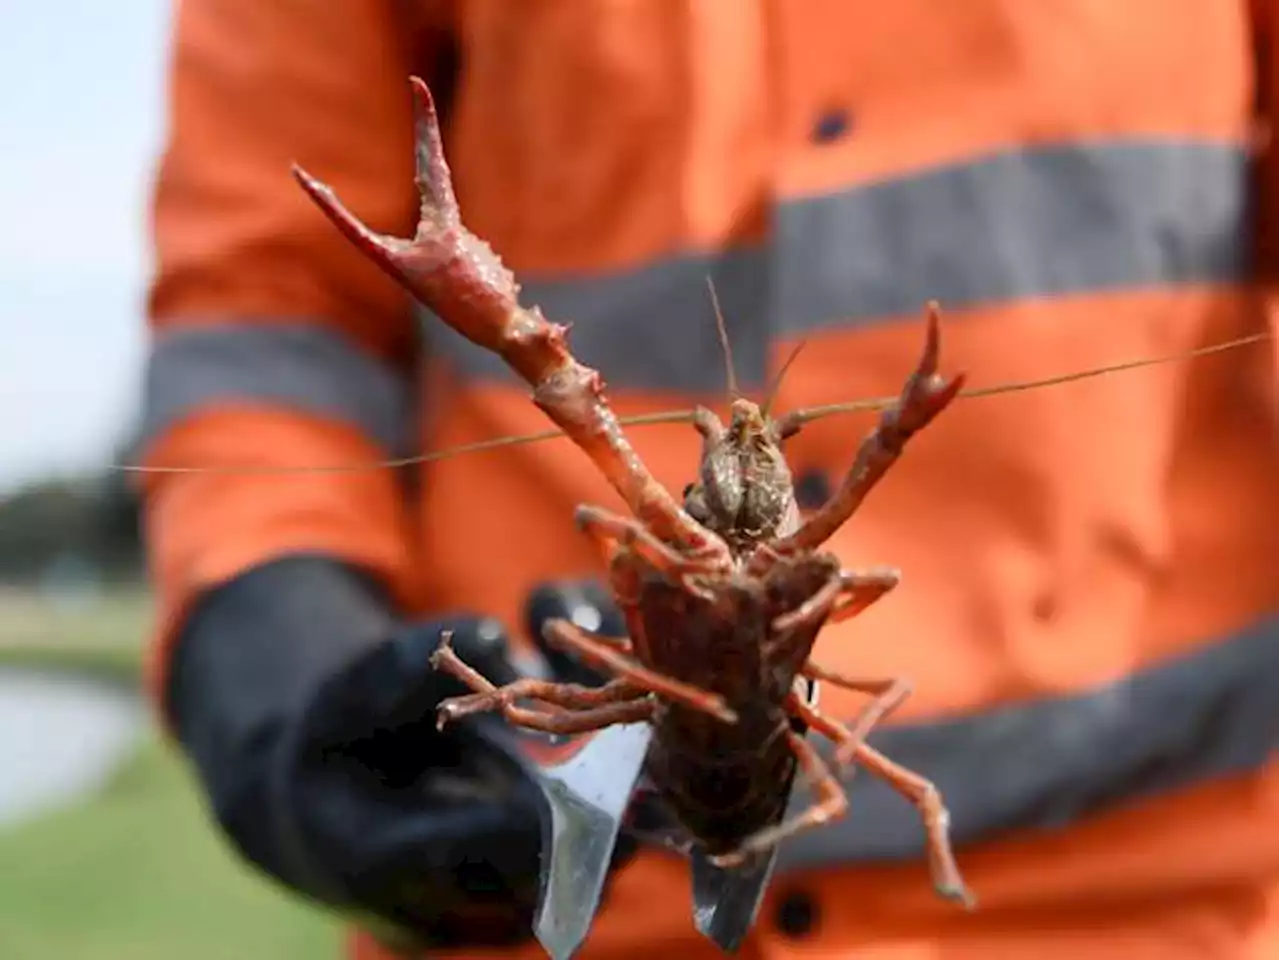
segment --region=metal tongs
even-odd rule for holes
[[[624,827],[641,841],[658,844],[687,856],[691,862],[693,919],[696,929],[728,954],[735,953],[754,924],[766,888],[777,860],[777,848],[730,870],[714,866],[682,836],[645,811],[652,811],[652,790],[643,771],[653,731],[647,722],[609,727],[597,733],[558,743],[531,734],[525,759],[544,796],[544,852],[535,935],[552,960],[570,960],[584,943],[597,913],[617,840]]]

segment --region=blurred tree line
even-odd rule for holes
[[[52,477],[33,481],[0,494],[0,583],[12,585],[36,584],[63,571],[77,570],[102,583],[137,581],[144,575],[144,557],[141,544],[139,503],[128,475],[107,471],[72,477]]]

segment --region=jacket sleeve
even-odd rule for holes
[[[292,180],[293,161],[327,181],[376,229],[406,235],[414,223],[409,39],[424,35],[403,29],[393,0],[188,0],[174,6],[167,137],[155,182],[152,221],[155,266],[147,303],[150,340],[139,460],[148,465],[208,468],[211,472],[149,474],[141,484],[146,542],[159,605],[158,629],[152,640],[150,687],[161,708],[170,648],[197,596],[248,569],[287,555],[323,554],[363,570],[407,607],[415,594],[406,505],[394,470],[274,473],[271,469],[378,461],[413,446],[415,332],[406,296],[341,237]]]

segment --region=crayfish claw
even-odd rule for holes
[[[395,272],[396,264],[406,245],[405,241],[374,232],[348,210],[330,186],[315,177],[295,162],[291,168],[292,174],[304,191],[347,239],[385,270]]]
[[[940,351],[939,303],[931,300],[927,307],[927,321],[925,343],[916,368],[906,383],[896,416],[899,428],[909,434],[924,427],[955,399],[965,382],[965,374],[959,374],[948,380],[937,374]]]
[[[414,99],[415,133],[415,181],[420,197],[420,221],[418,232],[421,236],[427,228],[435,228],[432,232],[461,226],[460,212],[452,185],[450,171],[445,157],[436,108],[428,86],[420,77],[409,77]]]

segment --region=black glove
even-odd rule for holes
[[[625,621],[606,590],[596,580],[555,582],[542,585],[531,592],[525,606],[526,630],[538,645],[539,651],[553,676],[561,681],[589,686],[602,686],[606,679],[571,653],[548,646],[542,635],[543,624],[552,619],[569,619],[580,627],[612,637],[626,637]]]
[[[428,664],[443,629],[451,629],[457,654],[497,685],[514,679],[505,637],[496,623],[471,616],[416,626],[400,625],[374,586],[350,569],[328,559],[298,557],[267,564],[210,593],[192,617],[175,655],[169,701],[180,739],[199,770],[220,824],[245,856],[294,889],[349,913],[362,913],[371,930],[421,945],[497,945],[529,938],[537,896],[541,827],[536,789],[513,759],[514,737],[498,715],[469,718],[436,731],[435,708],[442,698],[469,692]],[[554,588],[534,595],[528,609],[535,638],[545,616],[585,616],[584,599],[571,589],[557,602]],[[563,654],[546,653],[553,667],[575,667]],[[634,844],[621,843],[615,866],[634,851]],[[578,681],[601,682],[576,665]]]

